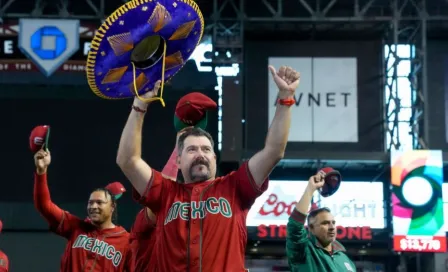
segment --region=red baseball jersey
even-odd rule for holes
[[[127,257],[129,245],[129,233],[123,227],[117,226],[115,228],[100,230],[93,225],[65,211],[63,219],[56,228],[51,228],[52,231],[68,240],[64,254],[62,258],[61,268],[61,272],[78,271],[90,271],[94,272],[107,271],[127,271]]]
[[[236,171],[211,181],[189,184],[180,184],[162,177],[161,173],[153,170],[153,174],[147,188],[139,202],[148,207],[156,214],[157,226],[157,237],[155,246],[156,264],[158,271],[167,271],[236,272],[247,271],[244,267],[245,251],[247,240],[246,218],[249,210],[256,198],[266,190],[268,185],[268,179],[265,180],[261,187],[257,186],[248,168],[248,163],[246,162]]]
[[[155,242],[156,238],[155,231],[155,222],[149,218],[145,207],[137,215],[133,226],[131,230],[130,237],[131,242],[130,247],[132,252],[133,262],[133,271],[139,272],[137,271],[145,272],[149,269],[154,267],[150,263]]]
[[[0,272],[8,272],[9,270],[9,262],[8,258],[4,252],[0,250]]]
[[[34,188],[34,203],[37,209],[47,221],[52,231],[68,240],[61,263],[60,272],[101,272],[106,271],[114,272],[129,271],[130,256],[129,243],[129,234],[123,227],[117,226],[113,228],[102,230],[93,225],[87,220],[83,220],[61,209],[52,202],[48,188],[46,174],[40,175],[36,174]]]

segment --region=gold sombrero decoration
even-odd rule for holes
[[[164,83],[174,76],[184,65],[200,42],[204,31],[204,21],[203,16],[197,4],[191,0],[132,0],[123,5],[110,15],[97,31],[92,41],[87,60],[86,72],[89,86],[93,92],[101,98],[110,99],[122,99],[136,96],[141,100],[146,102],[160,100],[164,107],[163,94]],[[153,89],[155,83],[161,79],[160,96],[144,100],[141,95]]]

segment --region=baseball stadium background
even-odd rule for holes
[[[227,174],[263,146],[268,126],[274,111],[275,90],[268,74],[267,65],[287,64],[302,72],[302,81],[296,96],[289,142],[285,157],[273,172],[269,190],[257,200],[248,217],[247,267],[252,271],[289,271],[285,258],[285,226],[289,213],[302,193],[308,177],[321,167],[330,166],[340,170],[344,180],[339,191],[331,198],[314,200],[332,209],[338,224],[338,238],[346,247],[350,256],[356,263],[358,271],[448,271],[448,255],[446,251],[446,233],[448,229],[448,182],[443,178],[448,157],[448,3],[443,0],[197,0],[206,20],[206,31],[202,42],[188,63],[165,89],[166,109],[155,103],[157,114],[148,115],[145,122],[143,151],[145,160],[156,169],[161,169],[171,154],[175,141],[175,133],[172,123],[175,104],[187,92],[200,91],[217,101],[220,109],[210,115],[208,129],[215,139],[220,173]],[[33,207],[32,198],[34,164],[28,145],[28,136],[34,125],[51,124],[50,147],[53,159],[49,172],[49,184],[53,202],[77,215],[85,216],[86,201],[90,190],[116,180],[125,184],[128,191],[119,203],[118,222],[129,229],[139,208],[130,198],[130,186],[116,165],[115,160],[120,134],[130,109],[130,100],[108,101],[96,97],[88,87],[85,72],[85,60],[94,32],[104,19],[125,1],[107,0],[6,0],[0,2],[0,150],[0,216],[5,226],[0,238],[0,248],[9,255],[12,272],[57,271],[66,241],[48,232],[46,224]],[[65,50],[63,56],[54,58],[53,67],[43,67],[32,58],[20,39],[32,35],[20,22],[37,17],[43,26],[50,20],[77,20],[79,30],[65,32]],[[398,208],[402,201],[426,217],[424,222],[403,215]],[[428,228],[429,222],[437,222],[437,229]],[[61,46],[54,38],[52,47]],[[425,161],[417,165],[413,161]]]

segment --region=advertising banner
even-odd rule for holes
[[[392,192],[391,196],[392,208],[393,242],[393,250],[398,251],[431,252],[446,252],[446,240],[444,212],[443,185],[443,166],[442,151],[426,150],[413,150],[409,151],[391,151],[391,178]]]
[[[85,64],[90,45],[96,26],[89,26],[81,24],[75,20],[41,20],[21,19],[18,24],[0,26],[0,71],[15,71],[19,72],[40,71],[47,75],[52,71],[65,72],[85,72]]]
[[[381,229],[385,228],[385,214],[383,184],[382,182],[342,182],[339,189],[333,196],[326,198],[321,198],[319,206],[330,208],[334,216],[338,226],[355,228],[360,227],[368,227],[374,229]],[[248,214],[246,222],[248,227],[257,227],[261,225],[268,225],[283,226],[287,224],[289,216],[294,209],[297,202],[303,193],[307,185],[308,181],[281,181],[271,180],[267,191],[260,196],[255,202]]]
[[[22,52],[48,77],[75,53],[79,47],[79,20],[60,20],[38,19],[20,19],[19,38],[19,47]]]

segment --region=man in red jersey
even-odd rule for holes
[[[61,272],[84,271],[100,272],[105,271],[132,271],[128,269],[129,245],[129,234],[123,227],[115,225],[112,221],[113,213],[117,207],[115,199],[107,189],[101,188],[94,190],[90,195],[88,202],[87,209],[89,220],[83,220],[61,209],[51,201],[50,195],[47,182],[47,169],[51,162],[50,150],[42,148],[34,156],[36,168],[34,187],[34,203],[36,208],[46,220],[53,232],[67,239],[68,243],[61,262]]]
[[[134,271],[150,271],[155,269],[155,258],[151,263],[152,254],[156,239],[156,217],[152,211],[146,207],[141,210],[137,215],[130,234],[131,238],[131,247],[133,259]],[[176,144],[180,135],[193,127],[198,127],[205,128],[207,125],[207,120],[208,110],[216,109],[217,105],[212,99],[201,93],[193,92],[182,97],[177,104],[174,121],[174,126],[177,132]],[[170,157],[162,171],[162,176],[175,182],[178,175],[177,155],[177,146],[175,146]],[[191,121],[187,124],[181,121],[178,116],[189,116]]]
[[[278,72],[271,65],[269,69],[279,89],[276,113],[269,129],[264,148],[248,161],[242,164],[238,170],[223,177],[216,177],[216,158],[213,141],[210,135],[202,129],[194,128],[179,136],[177,162],[184,180],[183,184],[172,182],[150,167],[141,157],[142,127],[148,104],[144,103],[138,99],[134,99],[132,110],[122,133],[117,158],[117,163],[140,195],[139,202],[151,209],[156,216],[158,230],[155,251],[157,262],[156,266],[159,271],[205,271],[209,272],[222,271],[236,272],[245,271],[244,264],[245,250],[247,239],[246,216],[256,198],[266,190],[270,173],[284,154],[288,138],[291,115],[290,107],[295,104],[294,94],[299,82],[300,75],[290,67],[281,67]],[[157,89],[145,94],[146,98],[156,95]]]
[[[4,252],[0,250],[0,272],[8,272],[9,270],[9,261],[7,256]],[[1,233],[3,225],[2,221],[0,219],[0,233]]]

